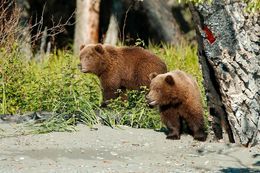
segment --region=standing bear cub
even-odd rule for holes
[[[113,98],[117,96],[115,92],[119,89],[139,89],[140,86],[145,86],[149,87],[150,83],[149,74],[153,72],[160,73],[158,74],[168,72],[165,64],[160,58],[146,50],[142,48],[136,47],[116,47],[107,45],[95,44],[91,44],[86,46],[82,45],[80,48],[80,62],[79,66],[80,70],[84,73],[92,73],[98,76],[101,82],[101,85],[103,89],[103,100],[106,101]]]
[[[158,105],[159,107],[162,122],[164,123],[169,130],[169,134],[167,135],[167,139],[180,139],[181,128],[183,119],[185,121],[195,140],[205,141],[207,137],[207,133],[205,132],[202,102],[199,89],[196,80],[192,78],[189,74],[179,70],[175,70],[164,74],[159,74],[154,73],[150,74],[151,83],[150,86],[150,90],[147,96],[148,101],[150,106],[154,106]]]

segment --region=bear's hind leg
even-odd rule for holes
[[[207,137],[207,135],[205,131],[206,130],[199,128],[201,129],[199,129],[195,132],[194,133],[194,139],[197,140],[202,141],[206,141]]]
[[[188,119],[190,120],[186,120],[189,127],[192,133],[194,139],[200,141],[205,141],[207,137],[207,132],[206,134],[204,126],[204,122],[203,120],[199,121],[195,121],[194,119]]]

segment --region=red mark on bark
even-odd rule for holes
[[[207,40],[211,43],[210,44],[214,43],[216,39],[210,29],[205,25],[203,28],[204,33],[205,32]]]

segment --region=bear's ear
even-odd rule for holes
[[[82,50],[85,46],[85,44],[84,44],[80,46],[80,50]]]
[[[167,75],[165,79],[166,83],[168,83],[170,85],[174,85],[175,82],[174,81],[173,77],[171,75]]]
[[[151,80],[157,76],[158,74],[155,72],[149,74],[149,79]]]
[[[98,53],[103,54],[104,52],[104,50],[101,44],[97,44],[94,48]]]

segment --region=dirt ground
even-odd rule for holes
[[[237,144],[229,144],[214,142],[210,139],[205,142],[194,141],[192,137],[188,135],[182,135],[180,140],[175,141],[171,140],[166,140],[164,133],[146,129],[137,129],[121,126],[113,129],[109,127],[98,125],[92,128],[82,125],[77,126],[77,131],[70,133],[65,132],[31,135],[21,135],[26,131],[22,125],[12,124],[0,124],[0,173],[61,173],[114,172],[122,173],[126,172],[145,173],[191,172],[195,173],[206,172],[242,173],[251,172],[255,173],[260,171],[260,145],[250,148],[246,148]]]

